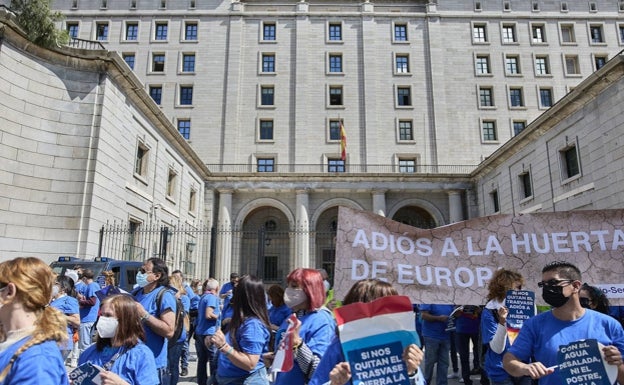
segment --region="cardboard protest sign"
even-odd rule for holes
[[[409,296],[414,303],[463,304],[480,305],[487,294],[487,284],[496,269],[503,268],[518,271],[524,276],[527,290],[537,291],[537,282],[541,281],[541,270],[547,263],[557,260],[566,260],[576,265],[583,273],[583,280],[599,286],[612,298],[612,305],[624,305],[624,293],[620,298],[608,293],[624,292],[624,284],[620,284],[624,271],[622,256],[624,249],[624,210],[577,211],[515,215],[500,215],[477,218],[433,229],[418,229],[369,212],[340,207],[336,243],[335,283],[336,297],[341,299],[356,281],[366,278],[376,278],[388,281],[402,294]],[[536,301],[542,302],[541,295]]]
[[[354,303],[335,309],[335,313],[338,326],[340,339],[345,356],[350,364],[353,385],[393,384],[400,385],[410,385],[406,366],[402,358],[403,351],[410,344],[414,343],[421,346],[415,328],[415,320],[410,299],[404,296],[387,296],[368,303]]]
[[[536,314],[535,299],[535,293],[531,291],[513,290],[509,290],[506,295],[505,304],[508,310],[508,314],[506,320],[506,325],[508,337],[511,344],[514,342],[524,322]]]
[[[101,385],[100,371],[105,370],[97,365],[95,365],[88,362],[81,365],[70,372],[68,376],[70,381],[74,385]]]
[[[594,339],[587,339],[560,346],[558,353],[558,367],[554,370],[558,370],[561,378],[565,379],[565,385],[609,385],[614,384],[617,379],[618,366],[606,364],[601,350],[605,347]]]

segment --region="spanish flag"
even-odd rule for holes
[[[340,140],[341,156],[341,160],[344,161],[346,160],[346,142],[347,138],[346,133],[343,122],[344,121],[340,120]]]

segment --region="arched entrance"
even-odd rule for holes
[[[329,280],[333,287],[333,282],[335,262],[335,250],[338,215],[338,207],[336,206],[323,211],[322,213],[318,218],[316,222],[315,234],[316,266],[325,269],[329,276]]]
[[[423,229],[429,229],[437,227],[436,221],[430,213],[426,210],[420,207],[416,206],[406,206],[401,208],[393,215],[392,220],[406,224],[415,227]]]

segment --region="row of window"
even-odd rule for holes
[[[193,93],[194,87],[191,85],[180,85],[178,89],[177,106],[193,106]],[[163,93],[163,85],[150,85],[148,91],[150,96],[156,104],[161,105]]]
[[[588,11],[592,13],[598,12],[598,7],[597,2],[591,0],[588,4]],[[512,2],[509,0],[505,0],[507,1],[503,1],[503,12],[512,12]],[[560,1],[560,12],[569,12],[569,6],[568,1]],[[540,1],[534,0],[531,5],[531,10],[534,12],[540,12]],[[474,9],[477,13],[483,11],[482,1],[475,1],[474,5]],[[618,8],[620,12],[624,12],[624,1],[620,0]]]
[[[478,86],[478,107],[482,109],[488,109],[496,107],[494,95],[494,86]],[[508,101],[507,99],[509,108],[524,108],[526,105],[524,94],[524,88],[521,86],[507,86]],[[552,106],[554,102],[553,99],[553,90],[549,87],[538,87],[537,90],[538,102],[539,108],[548,108]]]
[[[605,45],[606,43],[604,24],[599,22],[591,22],[587,24],[587,32],[590,45]],[[530,31],[529,40],[532,45],[546,45],[550,42],[548,41],[546,24],[542,23],[530,22]],[[559,43],[563,45],[576,45],[577,41],[576,30],[576,24],[563,22],[558,24],[559,28]],[[500,38],[502,44],[508,44],[517,45],[519,41],[516,22],[501,22],[501,34]],[[487,22],[472,22],[472,40],[473,44],[490,44],[490,39]],[[624,24],[617,24],[617,32],[620,44],[624,43]]]
[[[167,5],[168,1],[166,0],[159,0],[158,9],[162,10],[167,9]],[[133,10],[137,9],[137,5],[138,1],[136,0],[128,0],[129,9]],[[100,0],[100,9],[108,9],[109,4],[109,0]],[[187,0],[189,9],[196,9],[196,0]],[[79,0],[72,0],[71,4],[71,8],[75,10],[79,8]],[[179,3],[182,0],[174,0]]]
[[[503,64],[506,76],[522,76],[523,70],[519,54],[503,54]],[[562,54],[563,69],[566,76],[582,76],[579,55],[575,54]],[[535,76],[548,76],[552,75],[549,55],[545,54],[533,54],[533,67]],[[475,53],[475,76],[493,76],[490,54]],[[597,70],[604,66],[608,60],[608,54],[592,54],[592,59],[594,66],[594,70]]]
[[[145,183],[147,183],[149,176],[149,162],[151,151],[150,147],[145,143],[141,141],[138,141],[135,155],[134,174],[135,177]],[[165,198],[173,204],[176,204],[176,199],[180,187],[181,179],[178,174],[180,173],[172,167],[169,167],[167,175],[165,194]],[[197,189],[192,187],[191,188],[189,194],[188,209],[189,213],[195,214],[197,203]]]
[[[271,156],[257,156],[256,158],[255,171],[264,173],[269,172],[278,172],[277,167],[276,158]],[[400,173],[416,173],[418,169],[417,166],[417,157],[398,157],[397,162],[395,166],[395,170]],[[326,172],[337,173],[342,173],[347,172],[348,168],[347,162],[337,157],[327,157],[326,168]]]
[[[580,160],[577,145],[572,145],[561,149],[559,152],[559,165],[561,172],[561,177],[562,183],[565,183],[576,178],[581,175]],[[524,203],[532,198],[534,196],[531,169],[523,171],[517,175],[517,186],[520,199],[520,203]],[[500,211],[500,203],[498,190],[496,189],[489,192],[490,202],[490,206],[493,212],[496,213]]]

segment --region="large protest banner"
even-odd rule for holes
[[[500,215],[477,218],[433,229],[418,229],[369,212],[340,207],[336,242],[335,288],[337,298],[342,298],[355,281],[365,278],[380,278],[392,283],[401,294],[409,296],[414,303],[426,303],[483,304],[487,293],[486,286],[494,271],[499,268],[515,270],[522,274],[526,281],[523,289],[535,291],[537,304],[543,304],[537,282],[541,280],[541,269],[549,262],[563,260],[573,263],[581,270],[584,282],[601,287],[613,305],[624,305],[624,210],[577,211],[516,215]]]

